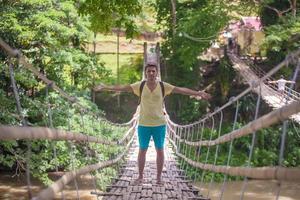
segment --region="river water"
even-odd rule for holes
[[[0,177],[0,200],[24,200],[28,199],[26,190],[25,177],[21,176],[12,178],[12,174],[4,173],[1,172]],[[247,188],[245,193],[244,200],[276,200],[277,185],[276,181],[256,181],[249,181]],[[300,182],[282,182],[280,200],[300,200]],[[90,176],[85,176],[78,180],[79,184],[80,200],[96,200],[97,198],[89,192],[94,191],[93,182]],[[226,185],[226,189],[224,193],[223,200],[240,200],[241,189],[244,182],[234,181],[236,182],[228,182]],[[211,200],[215,200],[219,199],[221,190],[222,184],[218,183],[214,183],[210,189],[209,193]],[[71,184],[64,192],[65,199],[71,200],[72,199],[76,199],[77,195],[76,191],[73,185],[75,184]],[[32,187],[34,195],[39,191],[44,188],[40,182],[36,181],[32,181]],[[201,195],[207,196],[208,192],[209,184],[202,184]],[[61,199],[60,194],[54,199]],[[200,183],[196,183],[196,187],[200,187]]]
[[[275,200],[278,189],[278,185],[277,181],[268,181],[256,180],[252,180],[248,182],[244,195],[244,200]],[[300,200],[300,182],[282,182],[280,192],[280,200]],[[243,184],[243,181],[236,181],[232,182],[228,182],[225,186],[225,189],[223,195],[223,200],[240,200],[241,192]],[[220,183],[215,183],[209,188],[209,184],[203,184],[203,188],[200,193],[206,197],[209,193],[211,200],[220,200],[222,184]],[[195,185],[199,188],[200,183]]]

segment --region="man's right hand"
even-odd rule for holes
[[[104,89],[105,85],[102,83],[100,83],[100,84],[94,87],[93,89],[95,92],[102,91]]]

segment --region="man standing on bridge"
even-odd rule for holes
[[[166,121],[163,109],[164,101],[164,97],[172,93],[188,95],[208,100],[211,96],[207,93],[203,91],[195,91],[187,88],[179,87],[163,82],[157,81],[158,73],[158,69],[157,65],[154,61],[153,63],[148,63],[145,68],[145,73],[146,81],[142,81],[129,85],[122,85],[108,86],[101,84],[95,87],[93,91],[101,91],[105,90],[112,91],[118,91],[131,92],[140,97],[140,108],[138,128],[138,138],[139,144],[138,163],[139,177],[134,182],[135,184],[139,184],[143,182],[143,174],[146,158],[146,154],[149,144],[152,135],[157,153],[156,161],[157,167],[157,184],[163,184],[161,177],[164,161],[164,145],[166,130]]]
[[[283,75],[280,75],[280,79],[279,79],[275,81],[268,81],[268,83],[274,83],[272,84],[276,83],[275,84],[277,83],[278,91],[281,97],[281,101],[283,101],[284,97],[285,87],[286,83],[295,83],[295,81],[291,81],[285,80]]]

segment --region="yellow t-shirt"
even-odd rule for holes
[[[141,100],[140,104],[140,108],[139,125],[144,126],[157,126],[164,125],[166,124],[166,120],[163,111],[163,100],[161,87],[159,83],[158,81],[155,89],[151,92],[146,83],[145,84],[143,88]],[[130,85],[135,95],[140,96],[140,86],[142,82],[143,81],[141,81]],[[164,87],[165,95],[166,96],[170,94],[174,88],[174,86],[170,84],[163,82]]]

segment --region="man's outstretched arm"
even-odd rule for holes
[[[211,98],[211,95],[203,91],[197,91],[186,88],[180,87],[175,87],[172,92],[173,93],[181,94],[186,95],[192,96],[199,97],[203,99],[206,99],[207,100]]]
[[[294,85],[295,81],[286,81],[286,83],[293,83]]]
[[[96,86],[92,89],[96,92],[103,91],[109,91],[124,92],[133,92],[132,87],[129,85],[113,85],[109,86],[102,84],[100,84]]]
[[[266,81],[269,83],[277,83],[277,81]]]

